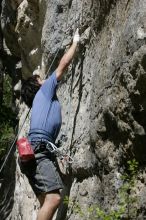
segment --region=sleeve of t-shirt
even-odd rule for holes
[[[53,97],[56,93],[56,89],[58,84],[56,76],[56,73],[54,72],[53,71],[52,76],[51,74],[47,80],[46,78],[46,80],[43,85],[42,85],[40,89],[43,94],[48,99],[52,99]]]

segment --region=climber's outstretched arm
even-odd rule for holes
[[[64,72],[65,72],[66,68],[68,67],[74,56],[76,51],[77,45],[79,41],[79,37],[78,28],[74,36],[72,45],[71,46],[68,51],[64,54],[56,70],[56,74],[57,80],[61,80],[62,77]]]

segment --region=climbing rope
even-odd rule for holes
[[[66,142],[68,138],[67,137],[68,129],[69,125],[69,121],[71,112],[72,94],[73,87],[72,83],[73,85],[73,76],[74,76],[72,73],[70,88],[70,94],[68,100],[69,100],[68,102],[68,106],[69,106],[67,111],[68,115],[66,122],[66,126],[62,133],[62,135],[60,137],[59,144],[61,143],[62,146],[62,142]],[[79,16],[79,17],[80,19],[77,18],[78,4],[77,0],[76,0],[75,5],[75,14],[74,27],[76,31],[76,28],[80,26],[83,22],[83,10],[84,0],[82,0],[81,9],[81,15],[80,15]],[[67,154],[68,150],[69,149],[64,150],[66,149],[63,149],[66,154]],[[71,153],[69,157],[72,158],[71,155]],[[72,161],[75,163],[75,162],[73,159]],[[80,17],[81,16],[81,18]]]
[[[70,90],[70,94],[68,100],[68,109],[67,107],[68,111],[67,109],[68,116],[66,122],[66,126],[64,130],[62,136],[61,134],[61,139],[62,141],[66,141],[67,139],[67,134],[69,123],[70,116],[71,112],[71,108],[72,96],[72,90],[73,84],[72,86],[73,80],[73,73],[71,77]],[[75,12],[74,27],[74,33],[77,28],[78,26],[77,22],[78,24],[77,19],[78,4],[77,0],[75,0]]]
[[[11,152],[15,144],[22,129],[31,110],[31,108],[30,108],[27,113],[25,118],[20,129],[19,130],[11,146],[10,147],[8,152],[0,169],[0,175],[4,167],[5,166]],[[48,70],[48,73],[46,77],[47,79],[50,69],[51,69],[58,54],[65,38],[65,33],[64,33],[60,46],[57,51],[51,64]],[[69,3],[68,5],[68,10],[67,15],[66,28],[67,30],[69,18]],[[77,4],[77,0],[76,0],[76,4]]]
[[[1,173],[6,163],[11,152],[13,148],[20,133],[22,129],[29,114],[31,109],[29,109],[23,122],[21,128],[20,128],[18,133],[17,134],[11,146],[10,147],[8,152],[2,165],[0,169],[0,173]]]

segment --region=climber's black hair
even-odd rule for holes
[[[28,79],[23,81],[21,91],[21,95],[22,99],[28,107],[32,107],[33,100],[37,92],[40,88],[41,86],[38,81],[38,77],[39,79],[40,77],[39,75],[35,75],[28,78]]]

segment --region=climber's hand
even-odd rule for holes
[[[73,38],[73,42],[71,46],[68,50],[63,56],[61,59],[61,60],[56,70],[56,74],[57,80],[61,80],[62,77],[64,72],[65,72],[66,68],[68,67],[74,56],[76,51],[76,49],[78,45],[79,40],[80,40],[79,32],[78,28],[75,33]]]
[[[77,28],[73,38],[73,43],[78,43],[80,40],[79,29]]]

